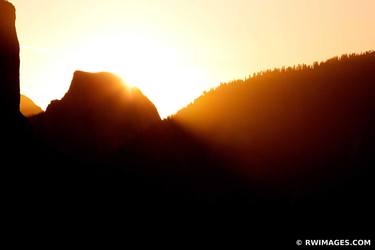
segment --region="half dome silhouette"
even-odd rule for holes
[[[46,112],[37,117],[35,121],[40,127],[42,133],[47,133],[47,137],[52,139],[63,151],[68,150],[65,145],[70,145],[75,148],[93,153],[100,153],[111,152],[125,142],[129,142],[133,139],[140,133],[161,120],[157,110],[153,103],[146,97],[142,93],[139,89],[127,86],[122,80],[113,74],[104,72],[96,73],[90,73],[79,71],[75,71],[69,90],[61,100],[55,100],[47,107]]]

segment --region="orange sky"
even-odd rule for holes
[[[61,98],[68,89],[74,70],[101,71],[108,71],[116,73],[131,85],[139,87],[155,104],[163,117],[173,113],[190,102],[204,91],[222,82],[245,77],[252,73],[263,69],[301,63],[308,63],[349,52],[358,52],[375,49],[375,0],[369,0],[148,0],[11,0],[17,9],[17,26],[21,49],[21,92],[32,99],[44,109],[52,99]]]

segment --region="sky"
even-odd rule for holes
[[[105,71],[112,72],[118,75],[128,84],[139,88],[156,106],[163,118],[172,114],[192,101],[204,91],[230,80],[243,79],[255,72],[272,68],[303,63],[309,64],[346,53],[362,52],[375,49],[375,0],[63,0],[10,0],[17,8],[17,29],[21,47],[21,92],[45,109],[51,100],[61,98],[68,91],[74,70],[82,70],[92,72]]]

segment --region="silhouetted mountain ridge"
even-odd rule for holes
[[[77,230],[80,237],[84,229],[76,227],[77,222],[87,223],[88,227],[102,219],[118,222],[120,217],[133,218],[143,231],[148,226],[150,217],[161,218],[156,226],[159,231],[169,218],[177,222],[180,229],[186,226],[178,220],[184,217],[194,225],[194,231],[201,230],[205,238],[212,228],[227,233],[238,227],[222,224],[226,220],[242,222],[240,229],[253,244],[256,236],[246,230],[250,227],[268,237],[262,246],[275,239],[270,231],[276,235],[287,233],[288,246],[294,245],[296,238],[312,238],[311,230],[321,235],[332,227],[335,232],[341,231],[346,235],[356,229],[363,230],[374,210],[373,194],[374,178],[374,108],[375,52],[332,59],[320,64],[263,72],[245,80],[223,85],[207,93],[169,119],[161,120],[154,105],[137,89],[128,87],[117,77],[108,73],[95,73],[75,72],[70,88],[63,98],[52,102],[45,112],[26,120],[19,112],[19,47],[15,29],[15,11],[10,3],[0,0],[0,99],[2,111],[0,148],[2,177],[4,177],[4,213],[13,227],[22,228],[27,223],[27,234],[32,235],[39,227],[45,228],[53,234]],[[215,222],[208,230],[200,225],[207,215],[212,216]],[[38,238],[47,239],[47,235],[38,231]],[[127,220],[119,222],[122,227],[130,224]],[[351,222],[356,222],[359,226],[351,227]],[[22,235],[17,234],[17,239],[23,239]]]
[[[375,70],[375,51],[361,54],[345,55],[309,66],[303,65],[261,72],[247,79],[230,82],[207,92],[185,108],[179,111],[173,118],[194,134],[210,141],[228,155],[242,172],[259,181],[285,181],[291,183],[291,178],[297,181],[304,177],[302,186],[310,186],[309,182],[319,185],[323,174],[327,182],[334,182],[333,178],[350,173],[354,170],[364,168],[370,171],[370,162],[373,162],[374,148],[370,145],[374,145]]]

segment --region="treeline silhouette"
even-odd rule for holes
[[[320,64],[262,72],[247,79],[228,83],[208,92],[170,118],[161,120],[155,107],[138,89],[128,87],[117,77],[109,73],[95,73],[75,72],[70,88],[61,100],[52,101],[45,112],[27,119],[19,113],[19,47],[15,27],[15,9],[8,2],[0,0],[0,37],[0,99],[2,108],[1,133],[1,150],[9,210],[18,214],[18,219],[28,221],[33,225],[53,217],[58,225],[84,218],[87,222],[104,214],[114,219],[121,215],[138,218],[167,218],[175,214],[204,218],[211,215],[216,223],[221,223],[227,218],[241,221],[267,234],[284,227],[271,226],[265,222],[281,220],[294,226],[290,231],[312,229],[322,230],[320,222],[344,215],[346,220],[358,221],[361,215],[365,218],[373,212],[374,114],[375,52],[371,52],[332,59]],[[264,231],[257,226],[265,225]],[[328,225],[323,223],[325,231]]]
[[[375,52],[371,51],[360,54],[343,55],[320,63],[270,70],[258,73],[246,79],[222,84],[218,87],[207,92],[173,116],[173,119],[200,138],[209,141],[219,153],[232,163],[229,167],[248,177],[258,190],[268,198],[283,199],[288,200],[301,210],[318,211],[317,209],[339,211],[361,207],[362,212],[371,207],[366,201],[373,187],[375,146],[374,140],[375,60]]]
[[[241,162],[244,171],[267,178],[271,178],[269,171],[278,171],[276,178],[293,173],[290,168],[307,172],[307,167],[316,172],[320,169],[325,172],[331,169],[330,164],[341,168],[350,161],[355,165],[367,158],[359,157],[361,150],[368,149],[373,135],[374,110],[375,52],[368,52],[358,55],[354,54],[337,57],[321,63],[315,63],[311,66],[303,65],[260,72],[245,80],[239,80],[222,84],[218,87],[207,92],[172,117],[197,135],[223,147],[228,151],[233,151],[236,155],[233,160]],[[343,161],[344,165],[339,164],[338,160]]]

